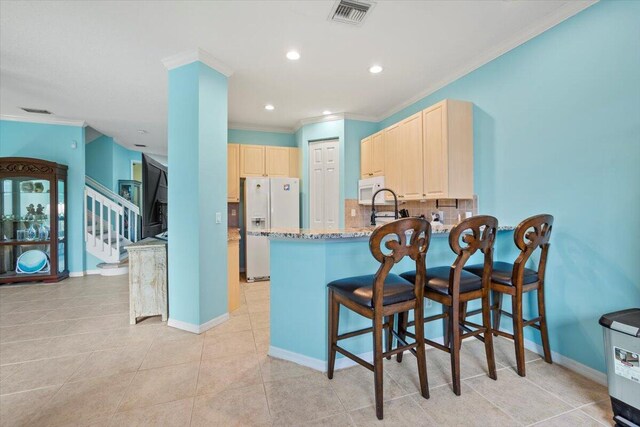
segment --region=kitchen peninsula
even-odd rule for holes
[[[284,359],[322,371],[326,371],[327,351],[327,284],[336,279],[375,273],[379,266],[369,251],[369,238],[373,232],[373,227],[338,230],[272,230],[247,232],[270,237],[271,296],[270,323],[270,356]],[[441,229],[432,231],[432,237],[427,257],[427,266],[450,265],[455,257],[448,244],[450,225]],[[510,259],[514,257],[512,226],[500,226],[496,242],[495,259]],[[350,331],[370,326],[370,321],[351,311],[342,308],[340,315],[340,331]],[[372,351],[372,340],[369,333],[344,341],[344,347],[349,351],[368,359],[367,355]],[[408,258],[396,265],[392,271],[398,273],[414,269],[415,264]],[[426,332],[432,339],[443,335],[436,321],[427,325]],[[340,367],[352,362],[339,355],[335,366]],[[438,312],[441,308],[437,305],[426,309],[429,314]]]

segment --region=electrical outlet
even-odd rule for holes
[[[222,216],[221,212],[216,212],[215,215],[215,221],[218,225],[219,224],[222,222]]]
[[[231,211],[231,215],[234,216],[236,216],[236,209],[232,209]]]
[[[432,306],[433,305],[431,300],[427,298],[425,298],[425,303],[424,307],[427,308],[431,308]]]
[[[355,209],[351,209],[351,217],[355,217],[356,215],[356,211]]]

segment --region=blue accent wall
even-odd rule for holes
[[[296,147],[296,142],[295,135],[291,133],[269,132],[232,129],[228,129],[228,143],[260,145],[277,146]]]
[[[173,320],[199,326],[227,312],[227,160],[226,156],[227,132],[227,81],[226,77],[202,63],[195,62],[169,71],[168,153],[170,176],[168,214],[171,236],[168,247],[169,275],[169,318]],[[215,212],[220,212],[223,220],[219,225],[215,223]]]
[[[474,103],[475,181],[481,212],[496,215],[503,224],[516,224],[527,216],[547,211],[556,217],[547,271],[546,297],[552,350],[600,371],[604,371],[602,332],[597,320],[601,314],[640,305],[640,271],[637,267],[638,258],[637,243],[640,239],[640,69],[640,1],[602,1],[381,122],[381,129],[445,98],[468,100]],[[499,249],[507,260],[516,255],[511,240],[501,240]],[[528,331],[528,337],[539,343],[539,334]],[[349,163],[348,169],[357,169],[357,163]]]
[[[117,193],[118,191],[118,180],[131,180],[131,161],[141,161],[142,157],[142,153],[134,150],[130,150],[116,143],[112,137],[103,135],[86,145],[86,174],[108,188]]]
[[[83,201],[85,168],[85,132],[83,127],[20,122],[14,121],[0,120],[0,157],[32,157],[60,163],[68,166],[68,205],[66,209],[67,215],[69,245],[68,250],[69,271],[77,273],[84,271],[84,262],[83,213],[84,205]],[[76,149],[70,147],[75,141]]]

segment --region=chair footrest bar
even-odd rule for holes
[[[514,339],[514,335],[503,331],[493,329],[492,332],[496,335],[502,336],[510,339]]]
[[[366,328],[338,335],[337,340],[341,340],[354,337],[357,336],[368,333],[373,332],[373,327],[370,327]],[[389,325],[388,323],[384,323],[382,327],[384,328],[382,329],[386,329],[390,326]]]
[[[435,342],[431,340],[425,339],[425,343],[433,347],[437,348],[446,352],[450,353],[450,349],[449,348],[445,346]]]
[[[407,350],[413,350],[416,345],[417,344],[407,344],[409,345],[404,345],[392,350],[388,352],[384,352],[382,355],[383,359],[385,357],[392,356],[396,354],[401,353]]]
[[[477,310],[468,311],[466,314],[467,318],[469,316],[472,316],[483,313],[482,312],[482,309],[475,309]]]
[[[475,322],[464,321],[464,322],[459,324],[462,326],[464,325],[466,327],[470,326],[477,329],[481,329],[484,330],[485,328],[485,326],[479,324],[473,323]]]
[[[523,325],[524,327],[529,326],[539,326],[534,324],[542,320],[542,318],[540,317],[536,317],[536,318],[528,320],[524,320]]]
[[[366,361],[357,356],[342,348],[338,346],[335,346],[335,350],[340,353],[354,361],[364,367],[372,371],[374,371],[374,366]]]

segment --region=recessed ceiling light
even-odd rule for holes
[[[148,133],[147,131],[143,129],[140,129],[136,131],[138,132],[138,133],[142,135],[142,134],[146,134]]]
[[[300,57],[300,53],[294,50],[290,50],[292,51],[287,52],[286,57],[290,60],[294,61],[299,59]]]
[[[141,147],[142,148],[146,147],[146,145],[142,144],[133,144],[137,147]]]
[[[374,65],[369,68],[369,72],[373,74],[377,74],[381,72],[382,72],[383,68],[379,65]]]
[[[275,109],[275,108],[272,104],[268,104],[264,106],[265,110],[271,111]]]
[[[327,115],[332,114],[331,111],[327,110],[325,110],[321,113],[324,115]]]

